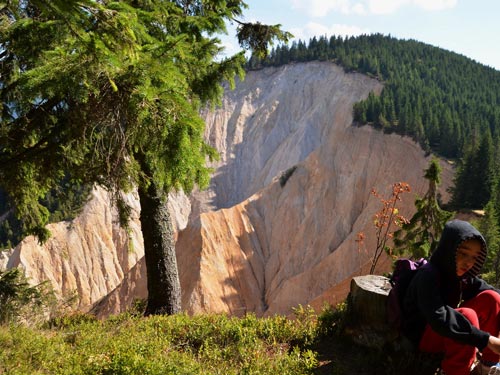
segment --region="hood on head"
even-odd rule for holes
[[[456,251],[460,243],[466,240],[475,239],[480,241],[481,245],[481,252],[475,264],[465,275],[468,276],[477,276],[484,264],[486,258],[487,250],[485,239],[479,231],[468,222],[460,220],[452,220],[447,222],[442,233],[438,246],[431,256],[430,261],[449,277],[456,277]]]

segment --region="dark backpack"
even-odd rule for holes
[[[418,270],[426,264],[427,264],[427,260],[423,258],[416,260],[405,258],[399,258],[395,263],[393,272],[389,280],[392,287],[389,293],[387,301],[387,312],[388,322],[399,331],[401,327],[402,317],[402,303],[408,287],[412,279]]]

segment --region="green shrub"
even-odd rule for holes
[[[283,188],[287,182],[289,178],[290,178],[297,168],[297,166],[293,166],[282,173],[279,178],[280,186]]]
[[[253,315],[238,318],[215,314],[192,316],[181,314],[170,316],[151,316],[146,318],[126,313],[101,321],[84,314],[77,314],[52,320],[52,324],[41,328],[4,325],[0,327],[0,373],[11,374],[142,374],[222,374],[226,375],[253,374],[311,374],[317,365],[316,354],[303,344],[310,341],[308,324],[298,319],[291,320],[281,316],[269,318],[258,318]]]
[[[317,333],[318,338],[326,337],[341,333],[345,325],[347,309],[347,303],[343,302],[336,305],[335,307],[329,304],[325,304],[320,315],[318,316]]]
[[[29,284],[25,276],[21,270],[16,268],[0,272],[0,324],[10,323],[23,321],[24,322],[32,322],[40,320],[44,315],[48,313],[49,308],[55,303],[55,298],[52,289],[48,283],[43,283],[33,286]]]
[[[99,321],[94,315],[88,314],[80,312],[73,312],[73,313],[61,315],[59,316],[53,317],[47,321],[44,325],[45,328],[58,329],[71,329],[71,327],[78,326],[85,323],[91,323]]]

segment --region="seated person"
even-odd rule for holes
[[[403,334],[408,338],[423,352],[440,353],[444,355],[441,365],[442,373],[447,375],[492,374],[500,375],[500,338],[498,338],[500,329],[500,292],[477,276],[485,262],[487,250],[485,240],[479,231],[466,221],[452,220],[446,224],[437,248],[430,258],[429,263],[421,268],[414,276],[405,294],[402,307],[403,312],[402,325]],[[480,362],[476,360],[480,352]]]

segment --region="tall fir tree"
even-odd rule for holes
[[[475,156],[475,163],[474,172],[471,177],[476,183],[473,191],[475,192],[474,208],[483,208],[487,204],[491,197],[491,191],[493,184],[495,171],[494,154],[494,150],[492,138],[489,128],[487,128],[482,134],[480,144]]]
[[[0,128],[0,186],[13,200],[17,215],[23,222],[25,231],[45,240],[49,234],[45,228],[49,212],[39,201],[66,176],[86,184],[99,184],[115,192],[137,188],[139,193],[148,282],[147,314],[174,313],[180,311],[180,291],[171,221],[167,208],[168,192],[181,189],[189,193],[195,184],[203,187],[208,183],[210,171],[204,163],[217,155],[203,140],[204,123],[199,115],[200,108],[208,102],[217,102],[222,94],[224,79],[234,86],[234,75],[243,75],[244,53],[220,59],[221,46],[217,34],[226,32],[225,21],[238,23],[237,36],[240,44],[258,54],[265,56],[268,44],[278,39],[286,40],[290,35],[278,27],[237,21],[246,5],[242,0],[228,1],[213,0],[177,1],[149,0],[145,1],[43,0],[7,0],[0,9],[0,90],[1,109]]]
[[[452,190],[451,206],[456,209],[483,209],[490,199],[491,195],[492,185],[495,178],[496,163],[495,158],[495,152],[490,131],[488,130],[482,134],[478,147],[473,145],[469,147],[456,173],[454,181],[454,187]]]
[[[434,158],[430,162],[428,167],[425,171],[424,178],[429,182],[427,191],[422,198],[418,197],[415,200],[416,212],[408,223],[403,224],[402,228],[394,233],[394,253],[398,255],[408,255],[414,258],[427,257],[435,250],[441,233],[447,220],[451,219],[452,213],[441,209],[438,199],[437,190],[440,183],[440,176],[441,170],[438,160]]]
[[[500,230],[499,217],[497,209],[497,198],[493,198],[485,205],[484,217],[480,219],[477,225],[484,237],[488,246],[488,251],[486,260],[483,269],[483,277],[494,286],[499,287],[500,285]]]

